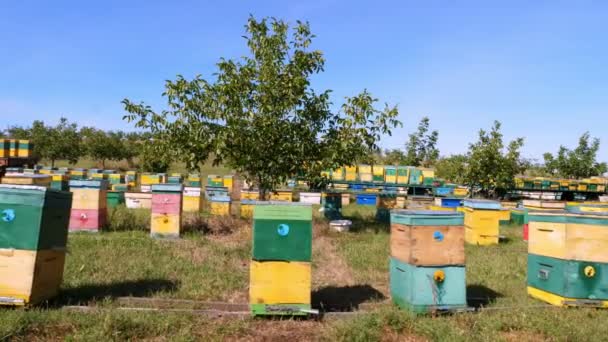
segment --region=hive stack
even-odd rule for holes
[[[200,174],[196,173],[190,173],[187,178],[186,183],[187,186],[192,187],[201,187],[201,183]]]
[[[69,188],[73,195],[69,225],[69,231],[72,232],[84,231],[89,232],[97,232],[105,226],[107,222],[107,189],[108,185],[106,180],[99,179],[97,180],[69,180]]]
[[[393,302],[400,307],[415,312],[427,312],[456,310],[466,308],[466,288],[463,217],[461,213],[436,211],[426,211],[392,210],[391,215],[391,228],[390,247],[391,251],[390,266],[390,289]]]
[[[359,181],[364,182],[371,182],[373,181],[372,168],[370,165],[359,165],[358,167],[359,175]]]
[[[150,192],[146,193],[142,192],[127,192],[124,194],[126,207],[130,209],[152,209],[152,195]]]
[[[131,188],[135,188],[137,184],[137,172],[135,171],[127,171],[125,175],[125,183]]]
[[[10,140],[8,139],[0,139],[0,158],[6,158],[10,157]]]
[[[421,185],[423,181],[423,175],[421,170],[414,168],[410,168],[409,171],[409,184],[414,185]]]
[[[87,170],[82,168],[78,168],[71,171],[69,176],[70,180],[83,180],[87,178]]]
[[[183,196],[183,212],[193,212],[198,213],[202,210],[201,201],[201,187],[184,187]]]
[[[107,191],[107,208],[114,208],[120,205],[125,203],[125,194],[124,190],[114,190],[114,186],[113,185],[113,190],[109,191]]]
[[[68,225],[71,200],[71,194],[67,192],[61,192],[37,186],[15,185],[0,185],[0,230],[1,234],[0,243],[0,305],[18,305],[35,304],[51,298],[57,294],[62,280],[66,248]]]
[[[331,171],[331,180],[334,181],[344,181],[345,179],[345,172],[344,168],[340,167],[342,168],[337,168]]]
[[[396,184],[397,182],[397,168],[394,166],[386,166],[384,167],[385,171],[385,182],[389,184]]]
[[[4,184],[29,185],[44,187],[48,188],[51,184],[52,179],[50,175],[42,175],[34,174],[30,175],[18,174],[8,174],[1,178],[1,183]]]
[[[241,190],[240,211],[240,216],[243,218],[253,218],[253,213],[254,207],[256,203],[259,198],[259,192],[257,191]]]
[[[68,186],[69,176],[65,174],[53,174],[51,175],[52,179],[50,187],[53,189],[63,191],[67,191],[69,187]]]
[[[229,216],[231,212],[231,198],[228,196],[214,196],[210,198],[209,207],[209,211],[211,215],[218,216]]]
[[[151,187],[156,184],[160,184],[162,180],[161,175],[157,174],[147,173],[145,173],[141,175],[140,184],[140,191],[146,193],[152,192],[151,191]]]
[[[234,177],[233,175],[225,175],[223,178],[223,186],[227,188],[229,193],[232,193],[233,189]]]
[[[342,207],[342,197],[341,193],[335,192],[323,192],[321,196],[321,201],[323,208],[324,217],[330,220],[338,220],[342,219],[342,215],[341,211]]]
[[[405,166],[398,166],[396,170],[397,174],[397,183],[400,184],[408,184],[409,180],[409,168]]]
[[[345,169],[345,181],[349,182],[353,182],[357,181],[358,177],[357,176],[357,166],[346,166]]]
[[[252,260],[250,266],[250,309],[254,315],[305,315],[311,312],[311,266],[312,244],[312,209],[310,205],[297,203],[259,202],[254,209]]]
[[[372,170],[373,174],[373,175],[372,179],[374,183],[384,183],[385,179],[383,178],[385,177],[384,172],[384,166],[378,165],[374,165]]]
[[[207,186],[214,187],[223,187],[224,185],[224,180],[222,177],[215,175],[208,175],[207,180]]]
[[[173,173],[169,175],[167,179],[167,183],[172,184],[182,184],[183,178],[181,174],[182,173]]]
[[[510,217],[508,210],[502,210],[500,202],[488,200],[468,199],[464,199],[464,209],[465,239],[467,243],[477,245],[489,245],[498,244],[499,240],[499,222]]]
[[[180,184],[155,184],[151,186],[152,194],[151,227],[151,236],[159,238],[179,238],[182,218],[182,196],[183,186]]]
[[[386,223],[390,223],[390,213],[392,209],[405,209],[405,195],[398,195],[395,193],[385,193],[383,192],[378,194],[377,199],[376,208],[376,221]]]
[[[528,295],[557,306],[583,306],[608,307],[608,238],[608,215],[604,213],[590,213],[580,212],[576,213],[556,212],[552,213],[531,211],[529,215],[528,268]]]

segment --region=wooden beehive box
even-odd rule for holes
[[[165,238],[179,238],[182,218],[182,198],[183,186],[180,184],[153,184],[151,188],[152,192],[151,229],[151,236]]]
[[[101,179],[93,180],[70,180],[69,183],[70,192],[72,192],[73,196],[69,227],[70,232],[84,231],[89,232],[96,232],[103,228],[107,222],[107,192],[108,184],[107,180]]]

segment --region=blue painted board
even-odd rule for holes
[[[502,208],[500,202],[491,200],[477,199],[466,199],[465,198],[463,206],[475,209],[496,210],[501,210]]]
[[[376,194],[357,194],[356,197],[356,204],[361,205],[371,205],[376,206],[376,202],[377,196]]]
[[[72,188],[86,188],[107,189],[108,187],[108,181],[103,179],[98,179],[94,180],[70,180],[69,183],[69,187]]]
[[[442,198],[441,201],[441,205],[442,207],[451,208],[456,208],[462,205],[462,199],[456,198]]]
[[[463,213],[452,211],[411,210],[397,209],[391,210],[391,223],[394,224],[412,225],[419,226],[460,226],[464,225],[464,217]]]

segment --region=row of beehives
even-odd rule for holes
[[[28,140],[16,139],[0,139],[0,158],[29,158],[31,155],[31,151],[33,146]]]
[[[608,179],[601,177],[593,177],[581,180],[561,179],[555,179],[539,177],[532,178],[530,177],[515,177],[515,188],[518,189],[564,191],[595,192],[606,193],[606,186],[608,183]]]

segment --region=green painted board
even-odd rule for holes
[[[393,302],[399,306],[405,309],[419,312],[437,310],[450,310],[458,308],[465,308],[467,305],[466,290],[466,282],[465,267],[461,266],[425,267],[413,265],[401,262],[395,258],[390,258],[390,289]],[[442,282],[437,282],[432,279],[436,271],[440,271],[444,273],[445,277]]]
[[[608,226],[608,216],[606,213],[596,212],[582,212],[574,214],[563,211],[559,211],[555,214],[547,215],[543,215],[538,212],[530,211],[528,214],[528,222],[541,222],[564,223],[583,224],[601,226]]]
[[[108,191],[107,193],[107,197],[106,201],[107,203],[107,207],[112,208],[124,203],[125,201],[124,192],[120,191]]]
[[[52,190],[19,189],[15,188],[0,188],[0,248],[30,250],[37,250],[61,248],[65,248],[66,244],[72,197],[71,193]]]
[[[311,309],[311,305],[309,304],[250,304],[250,310],[254,316],[266,316],[273,315],[296,316],[303,316],[308,315]]]
[[[563,297],[581,299],[608,300],[608,263],[603,263],[579,261],[565,260],[532,254],[528,254],[528,285],[538,289],[558,295]],[[592,273],[586,273],[590,268],[594,269]]]
[[[254,211],[253,219],[263,219],[278,220],[287,219],[291,220],[312,221],[312,207],[310,204],[271,202],[264,202],[266,203],[257,205]]]
[[[447,211],[414,210],[408,210],[399,209],[391,211],[390,219],[392,223],[407,225],[426,226],[449,226],[453,225],[460,226],[464,225],[464,216],[461,212]]]
[[[324,217],[330,220],[338,220],[342,218],[341,210],[342,208],[342,197],[340,193],[326,193],[322,195],[322,204],[324,212]]]

